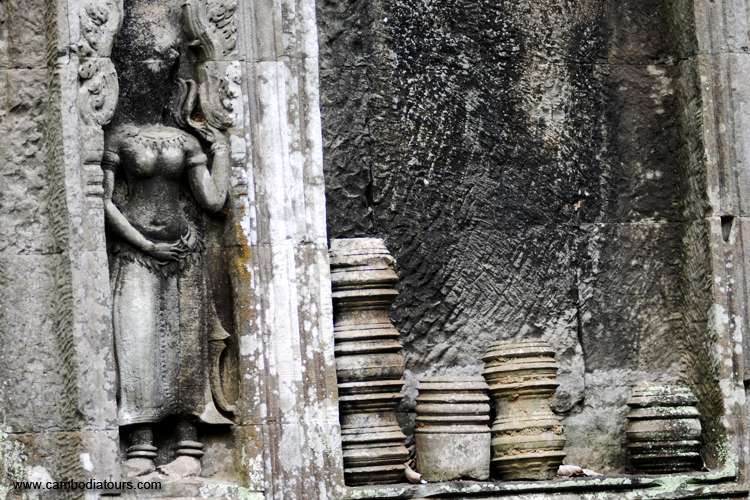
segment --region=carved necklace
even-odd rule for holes
[[[150,134],[136,127],[129,127],[126,134],[134,139],[139,145],[157,152],[163,149],[171,147],[177,147],[183,150],[186,142],[185,136],[181,133],[176,132],[176,133],[165,136],[158,133],[154,134]]]
[[[141,145],[150,149],[156,151],[171,147],[179,147],[180,149],[184,149],[185,142],[185,138],[180,135],[173,137],[158,137],[148,136],[141,133],[135,137],[136,141]]]

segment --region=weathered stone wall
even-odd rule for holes
[[[392,312],[405,346],[412,399],[415,376],[438,373],[478,373],[481,355],[491,341],[504,338],[545,338],[557,348],[562,383],[555,406],[566,419],[568,461],[604,471],[623,470],[625,463],[622,431],[630,385],[642,379],[663,380],[685,378],[702,385],[703,408],[714,428],[722,407],[710,361],[712,345],[706,324],[710,305],[707,225],[700,221],[706,210],[704,160],[700,135],[698,86],[692,56],[695,50],[692,2],[682,1],[434,1],[418,0],[378,1],[318,0],[329,233],[332,237],[383,236],[399,265],[401,293]]]
[[[129,16],[119,43],[131,43],[134,36],[152,37],[153,49],[163,49],[180,34],[182,3],[105,0],[13,1],[0,2],[0,200],[0,427],[0,498],[9,490],[9,480],[118,479],[120,475],[114,358],[112,354],[111,301],[102,200],[102,131],[114,111],[119,89],[110,59],[112,43],[124,13]],[[207,250],[222,321],[233,331],[229,390],[238,397],[236,419],[231,431],[209,435],[204,475],[216,480],[207,486],[193,483],[163,494],[182,497],[209,496],[218,488],[244,498],[339,498],[343,482],[333,351],[332,317],[325,222],[314,3],[306,0],[239,1],[227,7],[236,9],[237,44],[235,53],[218,62],[232,67],[226,74],[236,121],[230,132],[232,171],[230,199],[222,216],[213,221]],[[118,75],[126,94],[137,75]],[[153,63],[153,51],[143,51],[144,64]],[[169,92],[158,82],[150,82],[155,92]],[[132,57],[120,48],[112,55]]]
[[[0,148],[0,326],[0,429],[0,466],[17,474],[26,474],[22,464],[27,461],[37,465],[31,473],[41,478],[53,471],[71,475],[79,467],[77,449],[79,440],[75,404],[76,390],[67,372],[72,359],[70,330],[72,293],[65,251],[67,239],[63,210],[65,205],[61,171],[54,160],[60,158],[59,144],[61,123],[55,100],[53,67],[47,64],[47,45],[57,43],[48,39],[47,7],[44,1],[14,1],[0,4],[0,135],[3,139]]]

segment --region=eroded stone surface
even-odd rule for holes
[[[551,345],[545,342],[525,341],[521,342],[498,342],[490,344],[483,359],[485,366],[483,373],[494,402],[495,418],[492,424],[492,476],[504,480],[538,480],[553,479],[564,458],[565,432],[557,416],[552,412],[551,403],[557,387],[555,353]]]
[[[592,370],[584,376],[588,395],[581,407],[562,420],[566,434],[566,463],[578,465],[604,474],[624,470],[627,465],[624,436],[627,408],[626,403],[630,395],[631,387],[648,374],[632,370],[618,369]]]
[[[47,10],[47,4],[42,0],[9,0],[0,5],[0,67],[27,68],[39,68],[45,66],[46,46],[47,36],[45,14]]]
[[[576,439],[595,447],[614,438],[614,429],[600,437],[581,422],[624,412],[624,400],[616,403],[591,374],[616,383],[615,395],[630,390],[615,374],[643,370],[657,377],[676,377],[689,350],[684,343],[674,350],[668,339],[693,335],[693,343],[708,345],[704,312],[711,306],[702,284],[709,263],[689,224],[706,214],[705,167],[697,118],[701,112],[697,74],[695,30],[691,2],[499,2],[406,0],[362,3],[329,0],[318,3],[329,231],[334,237],[375,235],[384,237],[398,264],[400,293],[392,313],[405,345],[407,390],[401,421],[410,430],[416,377],[437,373],[476,374],[481,369],[477,361],[489,341],[527,338],[543,339],[554,345],[560,365],[560,384],[555,403],[556,412],[580,422]],[[600,467],[616,471],[625,463],[605,445]]]
[[[47,70],[0,70],[0,132],[3,138],[3,144],[0,148],[0,161],[4,165],[0,172],[0,181],[4,187],[0,193],[0,252],[7,251],[15,253],[49,253],[59,251],[59,247],[54,240],[48,214],[50,185],[48,176],[44,140],[45,106],[47,102]]]
[[[74,416],[70,407],[65,404],[67,397],[64,371],[65,367],[55,323],[51,317],[55,310],[56,300],[61,291],[57,289],[55,279],[56,269],[65,265],[65,261],[60,255],[38,256],[14,255],[2,254],[0,258],[0,321],[3,326],[0,330],[0,340],[7,348],[0,350],[0,419],[10,432],[71,431]]]
[[[700,436],[701,430],[700,414],[696,407],[697,399],[687,387],[679,385],[655,385],[648,382],[643,382],[635,387],[627,404],[630,408],[627,416],[628,422],[626,429],[628,456],[633,469],[650,473],[666,473],[683,472],[700,469],[702,465]]]
[[[681,225],[666,223],[619,224],[588,225],[583,228],[588,236],[582,260],[586,265],[580,269],[579,294],[581,339],[586,348],[585,360],[588,371],[612,369],[618,367],[676,374],[681,352],[674,347],[675,340],[681,338],[684,327],[681,317],[680,263]]]

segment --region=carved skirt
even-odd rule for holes
[[[119,383],[118,400],[118,415],[120,425],[157,422],[169,416],[197,417],[207,423],[224,423],[224,419],[214,407],[209,383],[208,336],[209,296],[203,270],[201,254],[197,252],[170,268],[164,268],[150,258],[131,249],[118,251],[113,257],[111,278],[113,294],[113,322]]]

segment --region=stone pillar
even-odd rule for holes
[[[58,480],[115,479],[119,477],[118,446],[108,267],[103,228],[101,159],[103,150],[103,127],[113,115],[118,89],[109,55],[122,10],[119,0],[90,0],[83,2],[61,0],[36,3],[16,2],[2,7],[8,18],[0,20],[11,31],[12,46],[0,45],[16,58],[10,67],[24,68],[25,81],[11,89],[20,108],[9,116],[0,111],[4,140],[2,169],[5,176],[16,161],[34,158],[19,181],[28,184],[22,191],[38,193],[22,202],[27,206],[17,213],[23,218],[30,207],[45,220],[25,217],[21,223],[26,229],[7,238],[11,245],[25,245],[31,252],[21,252],[37,261],[28,271],[18,284],[23,286],[7,293],[0,289],[0,302],[11,304],[31,291],[16,321],[1,314],[6,346],[14,346],[0,361],[0,376],[7,384],[0,392],[13,391],[18,395],[0,396],[0,418],[23,446],[28,468],[26,477]],[[22,376],[34,389],[29,391],[12,380]],[[25,109],[32,111],[27,117],[11,116]],[[0,224],[6,224],[9,216],[0,210]],[[46,241],[55,242],[50,247],[33,249]],[[39,84],[44,86],[44,99],[37,95]],[[14,192],[19,186],[5,185],[4,189]],[[35,177],[38,190],[27,183]],[[0,56],[0,68],[5,66],[5,54]],[[23,138],[25,145],[13,141],[13,137]],[[0,288],[9,283],[0,276]],[[5,369],[16,373],[12,377],[4,373]]]
[[[527,479],[546,480],[554,478],[565,456],[563,450],[565,443],[564,430],[559,418],[552,412],[551,401],[558,386],[556,378],[557,368],[552,347],[545,342],[532,341],[515,343],[502,341],[490,345],[488,352],[483,358],[485,365],[484,375],[495,403],[496,417],[492,426],[492,468],[494,476],[507,480]]]
[[[398,292],[393,288],[398,278],[394,269],[394,262],[381,239],[358,238],[331,240],[331,276],[334,302],[336,370],[339,390],[345,481],[350,485],[396,483],[403,480],[408,453],[404,445],[405,437],[401,431],[396,416],[403,385],[404,361],[398,332],[389,319],[389,309]]]
[[[114,38],[122,20],[122,0],[96,0],[65,2],[58,2],[58,15],[68,15],[67,23],[58,17],[58,33],[64,38],[65,28],[69,26],[71,37],[69,48],[78,48],[77,53],[71,49],[68,65],[58,67],[61,80],[61,113],[66,170],[66,213],[70,223],[69,240],[73,297],[73,332],[76,367],[70,375],[77,380],[79,412],[84,415],[83,452],[90,455],[92,469],[85,468],[93,479],[116,478],[120,475],[118,431],[116,412],[116,386],[111,319],[111,296],[104,228],[102,156],[104,148],[104,135],[102,127],[109,123],[115,111],[119,90],[116,72],[110,58]],[[76,92],[77,116],[71,108],[74,90]],[[78,85],[74,87],[72,79],[76,73]]]
[[[464,479],[479,480],[488,480],[490,475],[490,450],[491,444],[488,387],[483,378],[479,377],[426,377],[420,379],[418,389],[419,393],[416,402],[416,423],[415,436],[417,456],[416,460],[417,470],[427,482]]]
[[[700,449],[701,424],[699,412],[695,406],[697,400],[688,387],[668,385],[653,385],[649,383],[642,383],[635,387],[628,403],[630,410],[627,415],[628,423],[626,428],[627,446],[631,465],[635,471],[649,473],[672,473],[699,470],[702,464]]]
[[[680,32],[690,34],[685,37],[686,51],[690,55],[681,65],[693,79],[687,83],[690,107],[686,110],[685,119],[696,132],[693,158],[695,172],[690,194],[698,200],[694,206],[700,220],[692,232],[695,236],[686,247],[687,255],[694,259],[705,258],[710,262],[709,276],[688,275],[693,287],[688,297],[709,296],[710,310],[695,310],[693,319],[707,317],[709,330],[696,334],[690,347],[694,355],[689,361],[692,371],[700,375],[688,377],[686,381],[697,398],[703,424],[704,455],[709,468],[718,469],[728,477],[748,478],[747,420],[748,416],[746,391],[750,383],[750,230],[750,116],[747,111],[750,100],[750,58],[747,48],[750,44],[750,8],[746,1],[722,0],[711,2],[692,0]],[[710,382],[711,377],[721,382]]]
[[[264,489],[266,497],[289,500],[338,498],[342,496],[343,476],[333,346],[333,329],[326,226],[318,84],[317,36],[314,0],[238,0],[239,56],[243,73],[242,87],[245,98],[244,141],[235,141],[236,149],[247,148],[246,163],[236,176],[236,191],[247,191],[247,197],[235,199],[236,215],[233,229],[240,244],[234,248],[233,287],[238,295],[235,314],[245,327],[240,342],[242,393],[246,401],[243,416],[242,458],[251,489]]]

